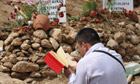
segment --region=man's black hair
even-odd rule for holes
[[[76,41],[80,43],[85,42],[91,44],[89,45],[94,45],[96,43],[100,42],[100,40],[99,36],[95,30],[91,28],[84,28],[80,30],[77,34],[75,40]]]

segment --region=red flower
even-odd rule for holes
[[[10,15],[13,15],[12,11],[11,13],[10,11]]]
[[[15,14],[17,11],[17,9],[15,7],[14,10]]]
[[[16,32],[17,30],[17,28],[13,30]]]
[[[62,1],[60,5],[63,6],[63,2]]]
[[[59,17],[64,17],[64,13],[62,12],[60,12],[59,15]]]
[[[112,0],[107,0],[109,2]]]
[[[92,17],[95,15],[93,14],[91,14],[88,16]]]
[[[23,3],[20,1],[16,2],[19,3]]]
[[[8,22],[10,19],[11,18],[8,18]]]
[[[101,21],[98,19],[95,21],[98,23]]]
[[[53,24],[52,22],[52,26],[55,26],[54,22]]]
[[[94,15],[95,14],[98,12],[94,11]]]
[[[57,8],[58,12],[60,9],[61,8]]]
[[[21,28],[19,28],[19,31],[23,29]]]
[[[92,20],[89,22],[93,23],[95,21]]]
[[[24,31],[27,31],[27,28],[24,28]]]
[[[102,12],[102,9],[98,11],[99,13]]]
[[[33,16],[34,19],[36,19],[36,16]]]
[[[30,25],[28,25],[27,28],[28,30],[30,27]]]
[[[88,19],[85,17],[82,19],[85,21]]]
[[[80,21],[83,21],[83,19],[80,19]]]
[[[55,19],[56,22],[59,22],[59,19]]]
[[[126,12],[126,9],[123,9],[123,12]]]
[[[105,10],[107,10],[106,6],[104,9]]]
[[[19,10],[20,10],[20,7],[16,8]]]

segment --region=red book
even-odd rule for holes
[[[52,51],[51,51],[47,53],[45,58],[44,59],[45,63],[54,71],[58,74],[61,72],[65,65],[65,67],[68,67],[70,65],[71,66],[75,68],[76,68],[77,64],[77,62],[76,61],[72,61],[71,58],[71,57],[67,52],[66,54],[62,48],[61,46],[57,51],[57,53],[56,53]]]

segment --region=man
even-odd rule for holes
[[[76,40],[76,46],[77,50],[81,53],[82,56],[85,56],[81,59],[80,59],[77,65],[76,71],[74,71],[72,67],[66,68],[65,67],[64,72],[67,78],[68,76],[69,78],[69,84],[127,84],[126,80],[126,76],[125,71],[121,63],[123,63],[121,56],[121,55],[112,50],[110,50],[103,45],[100,41],[99,37],[95,30],[94,30],[91,28],[83,28],[77,33]],[[115,59],[107,54],[102,52],[97,52],[97,50],[105,51],[106,52],[111,54],[121,62],[120,64],[116,59]],[[77,61],[78,61],[75,57],[74,59]]]

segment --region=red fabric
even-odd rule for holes
[[[58,74],[59,74],[64,66],[63,64],[59,62],[56,58],[52,56],[52,54],[48,52],[45,58],[44,59],[45,63],[49,65],[48,66]]]

